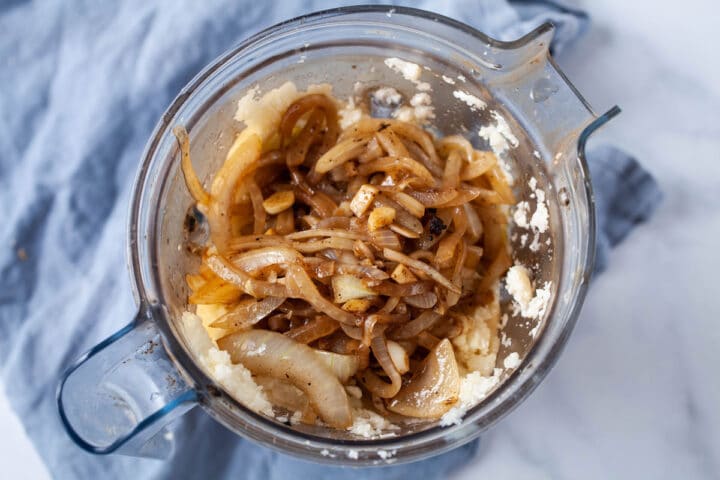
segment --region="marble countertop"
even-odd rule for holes
[[[710,42],[716,32],[720,6],[711,0],[686,0],[679,11],[677,1],[612,1],[575,3],[591,12],[594,24],[587,36],[558,62],[598,112],[618,103],[624,111],[592,141],[615,144],[636,155],[657,178],[665,193],[665,201],[650,222],[637,228],[613,254],[608,270],[596,278],[575,332],[559,362],[539,388],[519,408],[484,437],[477,458],[453,475],[452,479],[621,478],[719,478],[720,465],[720,291],[716,277],[720,269],[720,117],[720,61]],[[49,476],[0,393],[0,461],[6,479],[41,479]]]

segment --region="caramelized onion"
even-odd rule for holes
[[[288,269],[285,281],[287,288],[287,296],[295,298],[300,298],[311,304],[318,312],[322,312],[341,323],[349,325],[358,325],[361,320],[348,312],[341,309],[321,295],[307,273],[301,268],[297,266],[292,266]]]
[[[287,165],[293,167],[302,165],[305,161],[308,151],[312,145],[318,140],[322,124],[323,116],[320,112],[316,110],[311,113],[305,125],[297,136],[290,144],[286,146],[286,159]],[[286,135],[292,134],[292,126],[287,125],[284,129],[281,123],[281,134]],[[294,116],[286,114],[282,121],[298,121]],[[289,114],[293,106],[288,109]],[[281,140],[281,146],[285,141]]]
[[[427,331],[424,331],[417,335],[417,344],[422,347],[430,350],[434,349],[441,340],[433,335]]]
[[[444,268],[450,265],[454,257],[457,245],[461,242],[464,235],[467,229],[467,219],[464,208],[459,207],[455,207],[453,214],[453,226],[454,230],[452,234],[448,235],[439,242],[435,257],[435,263],[439,266]]]
[[[375,133],[375,137],[382,148],[386,151],[389,156],[402,157],[408,157],[409,153],[402,142],[399,139],[391,130],[382,130]]]
[[[338,274],[347,274],[354,275],[376,281],[381,281],[389,278],[388,274],[376,267],[368,266],[360,264],[352,264],[340,263],[336,265],[336,270]]]
[[[433,292],[427,292],[422,294],[405,297],[404,300],[408,305],[418,308],[425,309],[432,308],[436,304],[438,300],[437,295]]]
[[[466,204],[476,199],[480,195],[481,189],[472,187],[464,187],[456,191],[458,194],[451,199],[436,206],[439,208],[443,208],[461,206]]]
[[[245,253],[231,257],[232,264],[246,272],[253,274],[271,265],[288,265],[294,263],[302,263],[303,257],[296,250],[286,247],[265,247],[255,249]]]
[[[382,398],[391,398],[398,394],[400,390],[402,382],[401,376],[392,360],[388,351],[387,342],[383,335],[379,335],[374,337],[371,342],[371,350],[383,370],[390,380],[390,383],[385,382],[376,374],[370,370],[363,371],[360,375],[360,379],[367,389],[371,392]]]
[[[323,229],[348,229],[350,226],[350,217],[334,216],[332,217],[328,217],[318,221],[316,227],[315,226],[312,228]]]
[[[400,302],[400,297],[396,296],[390,296],[383,307],[379,310],[379,312],[384,313],[389,313],[393,311],[398,305]]]
[[[210,326],[214,328],[223,328],[231,333],[237,331],[249,328],[270,314],[286,300],[284,297],[267,297],[261,300],[249,299],[242,301],[231,311],[214,321]]]
[[[469,236],[469,241],[473,244],[479,240],[483,233],[483,228],[482,223],[479,216],[473,207],[468,204],[463,205],[463,206],[467,220],[467,233]]]
[[[441,315],[428,309],[422,313],[415,319],[388,332],[389,337],[395,340],[399,340],[410,339],[415,337],[432,326],[436,322],[441,318]]]
[[[286,246],[292,246],[291,242],[284,239],[284,237],[276,235],[248,235],[233,238],[228,245],[228,250],[233,251],[239,251],[259,248],[273,246],[273,247],[281,245]]]
[[[422,203],[411,196],[403,192],[393,191],[386,187],[382,189],[382,190],[412,215],[417,218],[422,218],[425,213],[425,207]]]
[[[434,284],[429,281],[420,281],[412,283],[400,284],[392,282],[383,282],[370,288],[373,289],[372,290],[379,294],[394,297],[404,297],[420,295],[432,291]]]
[[[226,160],[214,177],[211,188],[211,194],[212,200],[208,209],[207,215],[212,241],[221,253],[226,249],[232,236],[230,219],[228,213],[231,209],[235,186],[253,172],[262,147],[260,137],[251,133],[247,135],[240,135],[230,149]]]
[[[353,250],[353,240],[345,238],[335,237],[331,237],[320,240],[305,242],[293,242],[293,247],[298,251],[304,253],[315,253],[326,249]]]
[[[453,188],[448,188],[444,189],[437,189],[415,190],[409,192],[409,195],[418,201],[426,207],[431,208],[435,208],[445,204],[454,199],[458,196],[458,190]]]
[[[399,344],[390,340],[386,340],[388,352],[395,367],[400,374],[406,373],[410,369],[409,362],[409,358],[408,354],[403,347]]]
[[[229,353],[234,363],[241,363],[256,375],[264,375],[288,381],[305,393],[316,412],[327,424],[339,428],[349,427],[352,423],[352,416],[346,392],[337,377],[310,347],[299,343],[281,334],[265,330],[255,329],[233,334],[218,340],[218,346]]]
[[[432,350],[423,363],[421,367],[410,380],[386,405],[389,410],[407,416],[419,418],[439,418],[451,408],[459,399],[460,379],[457,364],[452,345],[448,339],[443,339]]]
[[[396,157],[389,156],[382,157],[358,166],[358,173],[361,175],[367,175],[378,172],[403,172],[408,173],[418,178],[423,181],[425,185],[433,185],[435,182],[433,177],[426,167],[409,157]]]
[[[257,124],[239,134],[206,192],[190,163],[188,134],[177,128],[185,182],[200,211],[207,217],[211,236],[206,246],[197,248],[201,262],[197,274],[185,276],[192,293],[187,302],[197,304],[205,326],[227,336],[217,342],[237,362],[241,361],[268,391],[271,403],[302,413],[302,421],[313,423],[318,415],[328,426],[346,428],[352,421],[349,402],[341,384],[352,383],[354,396],[390,419],[405,416],[436,419],[458,398],[458,372],[449,338],[459,345],[475,326],[491,329],[487,360],[467,362],[463,351],[463,366],[489,374],[499,340],[495,335],[500,316],[496,286],[512,261],[507,238],[507,206],[515,197],[494,154],[475,150],[466,137],[455,135],[438,139],[417,125],[393,119],[372,119],[364,113],[358,122],[340,132],[336,101],[328,95],[314,93],[281,99],[269,97]],[[366,397],[359,396],[353,377],[364,386]],[[473,312],[492,312],[478,321]],[[421,363],[419,354],[429,352]]]
[[[206,282],[195,291],[188,299],[189,304],[230,304],[236,302],[243,294],[242,290],[232,283],[227,283],[223,278],[215,278]]]
[[[356,137],[341,141],[321,156],[315,164],[314,170],[320,174],[324,174],[341,165],[347,161],[360,155],[365,149],[371,137]]]
[[[362,240],[367,238],[367,236],[356,232],[338,229],[333,229],[320,228],[314,229],[306,230],[288,235],[284,237],[292,240],[300,240],[319,237],[331,237],[358,240]]]
[[[190,149],[188,133],[184,127],[180,126],[176,126],[173,130],[178,142],[181,154],[181,167],[185,182],[191,194],[197,203],[201,205],[209,205],[211,201],[211,195],[205,190],[197,176],[192,164],[190,156]]]
[[[337,208],[336,204],[329,196],[322,192],[315,192],[314,194],[310,194],[298,187],[295,187],[293,191],[297,200],[312,208],[316,213],[322,217],[330,217]]]
[[[294,214],[292,209],[287,209],[277,215],[274,228],[277,234],[281,235],[285,235],[293,233],[295,229],[295,221]]]
[[[218,277],[237,286],[246,293],[256,298],[271,297],[285,297],[289,296],[286,288],[282,285],[254,279],[248,274],[242,270],[237,268],[222,257],[218,255],[212,255],[207,258],[206,263]]]
[[[341,324],[340,326],[342,330],[346,335],[352,339],[357,340],[363,340],[363,329],[357,326],[346,324]]]
[[[328,317],[323,315],[319,315],[304,325],[297,327],[285,332],[285,335],[300,343],[307,344],[325,336],[329,335],[339,328],[337,322]]]
[[[254,180],[249,180],[246,187],[250,196],[253,208],[254,228],[254,234],[259,235],[265,231],[266,213],[263,207],[263,198],[260,189]]]
[[[435,281],[449,290],[457,293],[461,293],[459,289],[454,285],[445,277],[439,272],[422,261],[413,259],[399,252],[385,248],[382,253],[388,260],[401,263],[412,269],[419,271],[427,275]]]
[[[378,229],[370,233],[369,238],[370,242],[378,249],[389,248],[396,250],[400,249],[401,247],[400,241],[397,235],[391,231],[387,229]]]
[[[505,178],[505,174],[496,163],[485,175],[492,187],[503,199],[504,203],[511,204],[515,203],[515,197]]]
[[[438,145],[440,153],[449,156],[453,151],[462,154],[462,160],[467,162],[472,160],[475,151],[470,142],[466,138],[459,135],[453,135],[444,137],[438,141]]]
[[[461,180],[465,181],[477,178],[484,174],[496,164],[497,160],[495,156],[492,152],[477,152],[473,152],[472,160],[465,165],[461,173]]]
[[[323,279],[332,277],[336,271],[336,262],[329,260],[324,260],[321,258],[316,257],[312,257],[305,260],[305,264],[312,269],[313,276],[319,279]]]
[[[462,167],[462,159],[459,153],[455,150],[450,152],[450,153],[446,161],[445,168],[443,175],[442,188],[457,188],[460,181],[460,171]]]
[[[415,217],[409,213],[399,204],[383,195],[378,195],[374,202],[374,207],[388,207],[395,210],[395,222],[401,226],[404,227],[414,234],[419,235],[423,233],[423,227],[420,221]]]

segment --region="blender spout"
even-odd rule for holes
[[[481,56],[495,67],[486,69],[484,81],[491,94],[508,109],[535,144],[550,158],[561,152],[566,152],[576,147],[584,130],[598,119],[603,117],[602,125],[620,111],[615,109],[602,116],[598,116],[588,102],[579,92],[556,63],[550,52],[550,46],[556,28],[550,23],[546,22],[520,39],[509,42],[492,41],[488,43]]]

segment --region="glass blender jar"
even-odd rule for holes
[[[319,462],[359,465],[379,464],[378,451],[392,451],[394,462],[407,462],[442,453],[476,438],[526,398],[554,365],[576,322],[593,268],[595,245],[595,219],[592,189],[584,156],[587,137],[620,111],[617,107],[598,117],[559,69],[547,51],[555,28],[549,22],[515,42],[498,42],[459,22],[425,11],[398,7],[360,6],[315,13],[271,27],[224,54],[196,76],[179,94],[159,121],[147,145],[135,183],[128,228],[129,265],[139,311],[131,323],[81,357],[68,369],[58,389],[59,414],[71,438],[84,449],[97,454],[116,453],[164,458],[174,447],[170,421],[197,405],[234,432],[279,451]],[[431,83],[436,117],[433,128],[440,134],[464,133],[475,146],[486,147],[475,133],[489,118],[452,97],[457,86],[441,80],[441,75],[466,79],[461,88],[503,115],[519,142],[507,159],[519,201],[531,196],[526,180],[534,176],[547,193],[552,241],[534,253],[513,244],[517,260],[538,266],[537,279],[553,283],[552,299],[539,325],[511,321],[505,331],[523,362],[517,369],[505,373],[500,384],[457,425],[442,427],[430,422],[405,427],[393,437],[367,440],[341,431],[303,425],[291,426],[253,412],[238,402],[198,365],[188,346],[180,319],[188,304],[184,274],[196,268],[199,260],[183,247],[186,241],[185,218],[193,203],[183,181],[173,126],[181,124],[188,128],[199,177],[208,179],[224,159],[239,125],[233,119],[238,99],[257,83],[266,91],[292,80],[301,90],[311,84],[330,83],[337,98],[352,96],[355,82],[409,91],[407,81],[382,64],[390,56],[425,66],[422,80]],[[510,350],[502,345],[497,360],[500,366]]]

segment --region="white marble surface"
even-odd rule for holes
[[[638,156],[659,180],[667,198],[649,223],[638,228],[612,255],[610,268],[596,279],[574,335],[555,369],[533,395],[487,436],[476,459],[453,476],[454,480],[495,479],[720,478],[720,318],[719,255],[720,221],[720,61],[715,45],[720,6],[712,0],[612,1],[578,3],[593,15],[593,29],[572,52],[559,59],[564,70],[598,111],[618,103],[624,110],[594,141],[611,142]],[[3,478],[39,479],[50,478],[0,392],[0,462]]]

